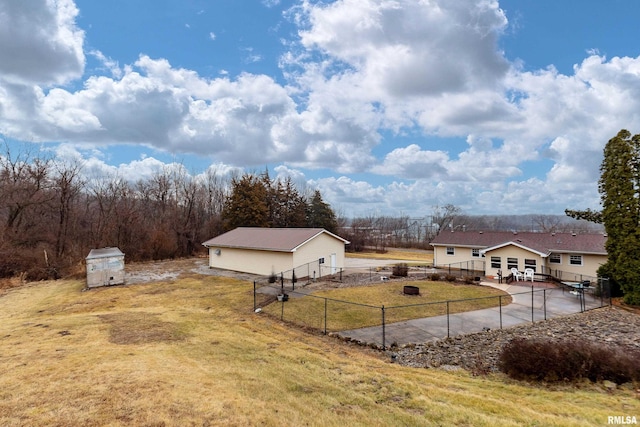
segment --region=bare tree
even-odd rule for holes
[[[9,238],[15,244],[33,244],[44,236],[33,233],[42,229],[41,221],[36,220],[42,213],[42,205],[50,200],[51,195],[48,191],[49,159],[34,156],[30,146],[20,150],[15,154],[11,152],[9,145],[5,142],[5,153],[0,158],[0,204],[4,221],[4,230],[5,238]]]
[[[432,213],[432,222],[433,228],[432,232],[434,237],[441,233],[446,229],[455,229],[456,225],[454,221],[461,212],[461,209],[451,204],[448,204],[443,206],[434,206]],[[456,224],[461,226],[464,224]]]
[[[74,217],[78,217],[73,213],[74,203],[83,189],[84,181],[80,175],[84,164],[80,160],[64,161],[57,160],[52,163],[53,167],[52,188],[56,195],[54,202],[54,209],[57,213],[58,217],[55,244],[55,255],[59,258],[65,254],[69,240],[69,225]]]

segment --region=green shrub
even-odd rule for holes
[[[589,341],[554,341],[546,339],[528,339],[521,338],[515,339],[505,346],[500,356],[499,369],[514,379],[556,382],[557,381],[572,381],[582,379],[587,379],[594,381],[608,380],[619,384],[627,382],[640,380],[640,351],[636,351],[603,347]]]

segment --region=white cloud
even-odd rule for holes
[[[94,49],[88,53],[93,56],[110,72],[113,77],[117,78],[121,78],[123,74],[123,70],[120,67],[118,61],[115,60],[106,56],[100,51]]]
[[[388,153],[381,165],[372,167],[371,171],[382,175],[388,175],[414,179],[423,179],[427,178],[440,179],[447,178],[447,163],[449,163],[449,157],[447,153],[442,151],[423,151],[417,144],[413,144],[405,148],[399,148]]]
[[[83,51],[84,32],[77,28],[75,22],[78,10],[73,0],[31,0],[27,1],[0,1],[0,84],[4,81],[9,84],[34,84],[43,85],[62,84],[81,76],[85,65],[85,59]]]
[[[492,213],[499,205],[514,213],[563,207],[596,207],[598,168],[604,144],[622,128],[640,132],[640,57],[616,57],[609,59],[592,52],[567,76],[552,68],[523,72],[517,64],[510,64],[499,49],[499,39],[510,25],[496,0],[432,1],[398,0],[340,0],[329,3],[304,1],[288,13],[299,25],[299,39],[285,44],[290,49],[279,58],[287,85],[268,75],[243,73],[232,79],[225,70],[215,79],[200,76],[196,71],[173,67],[168,59],[141,55],[135,63],[122,65],[97,50],[88,52],[102,63],[104,72],[79,80],[84,70],[83,33],[74,22],[79,11],[71,0],[0,2],[0,133],[23,140],[58,141],[101,147],[106,144],[142,144],[175,153],[194,153],[212,158],[221,167],[279,165],[278,173],[304,180],[303,168],[329,169],[338,174],[365,172],[399,180],[390,184],[376,186],[348,177],[309,180],[309,185],[319,187],[328,201],[345,206],[359,205],[359,210],[424,211],[428,205],[450,203]],[[112,169],[129,174],[149,170],[158,160],[148,157],[128,166],[108,166],[102,158],[87,154],[90,166],[97,170]],[[443,136],[468,141],[461,153],[427,142]],[[425,135],[400,148],[382,135],[401,135],[406,132]],[[249,48],[245,51],[248,62],[265,60]],[[268,0],[263,3],[271,8],[279,2]],[[531,169],[539,165],[545,169],[532,174]]]

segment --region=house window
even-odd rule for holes
[[[552,264],[561,264],[562,262],[561,258],[561,254],[551,254],[549,257],[549,263]]]
[[[324,257],[320,258],[319,259],[319,264],[324,264],[325,262],[325,261]]]
[[[492,256],[491,259],[491,268],[501,269],[501,257],[497,256]]]
[[[583,265],[583,262],[582,255],[571,255],[569,261],[570,265]]]
[[[519,269],[518,268],[518,258],[507,258],[507,269],[509,270],[513,268]]]
[[[525,259],[524,261],[524,265],[525,269],[528,268],[534,269],[533,270],[535,273],[536,269],[536,264],[537,264],[535,259]]]
[[[455,255],[455,248],[453,247],[447,247],[446,250],[446,254],[449,255]]]
[[[471,252],[472,257],[480,257],[480,249],[472,249]]]

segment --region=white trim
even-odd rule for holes
[[[522,245],[512,241],[508,241],[510,242],[505,242],[501,244],[486,248],[480,252],[484,253],[502,248],[511,245],[518,247],[522,249],[536,254],[545,259],[548,255],[548,253],[543,253],[541,252],[526,246]]]

